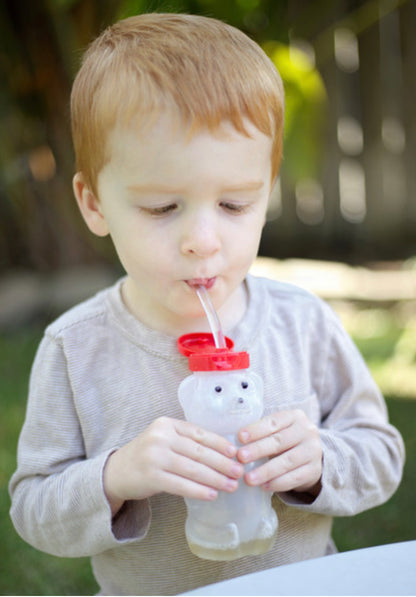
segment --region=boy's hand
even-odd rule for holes
[[[191,498],[206,500],[214,500],[217,496],[218,490],[234,492],[238,485],[237,479],[243,475],[243,466],[234,459],[238,449],[227,440],[217,434],[207,431],[191,423],[165,417],[158,418],[142,433],[110,456],[104,470],[104,489],[114,515],[121,507],[124,501],[129,499],[140,500],[161,492],[165,492]]]
[[[322,447],[319,435],[318,429],[301,410],[289,410],[275,413],[241,429],[239,433],[239,440],[245,445],[238,450],[237,457],[240,462],[245,464],[268,456],[268,462],[249,472],[244,477],[247,484],[252,486],[261,485],[265,490],[281,492],[293,491],[306,492],[316,496],[320,490],[320,481],[322,473]]]

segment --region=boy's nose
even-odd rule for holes
[[[201,219],[193,223],[184,232],[181,241],[181,252],[186,255],[192,254],[199,257],[208,257],[218,252],[221,246],[219,235],[214,222],[206,219]]]

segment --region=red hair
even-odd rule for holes
[[[71,100],[72,131],[78,170],[82,172],[89,187],[95,193],[98,174],[108,159],[107,140],[109,132],[118,124],[129,124],[133,121],[140,126],[153,123],[163,110],[172,114],[193,133],[204,128],[214,131],[224,121],[230,121],[236,130],[245,134],[244,119],[248,119],[262,132],[273,139],[272,172],[273,178],[277,175],[281,161],[284,111],[284,92],[280,75],[271,61],[256,43],[239,30],[213,18],[192,15],[153,13],[128,18],[109,27],[94,41],[86,52],[72,89]]]

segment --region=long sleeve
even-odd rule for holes
[[[323,466],[322,489],[318,497],[307,507],[309,511],[336,516],[350,516],[378,505],[389,499],[399,485],[402,475],[405,454],[403,441],[397,429],[390,425],[384,400],[356,346],[335,317],[331,317],[332,322],[325,347],[321,345],[320,355],[324,364],[317,389],[320,408],[320,435],[323,447]],[[300,497],[293,493],[281,496],[287,504],[302,507]]]
[[[19,441],[18,452],[18,467],[10,482],[10,492],[12,499],[11,516],[16,529],[23,539],[40,550],[59,556],[74,557],[96,554],[119,544],[142,538],[146,532],[151,518],[148,502],[127,502],[120,514],[112,524],[110,509],[104,493],[102,479],[104,465],[113,448],[109,448],[91,456],[87,455],[80,421],[75,407],[64,354],[62,348],[54,339],[45,337],[40,346],[32,370],[26,418]]]

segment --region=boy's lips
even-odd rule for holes
[[[215,283],[216,279],[217,278],[214,277],[210,278],[196,278],[185,280],[185,281],[188,285],[189,286],[194,289],[198,287],[199,286],[203,286],[207,289],[209,290]]]

